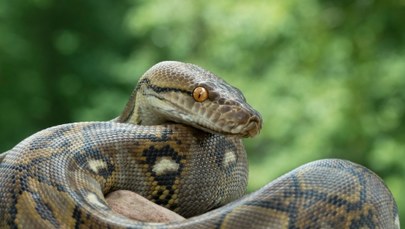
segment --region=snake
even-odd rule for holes
[[[194,64],[172,61],[163,61],[150,68],[139,80],[122,113],[113,120],[101,122],[81,122],[59,125],[37,132],[0,156],[0,228],[287,228],[291,229],[306,228],[400,228],[397,205],[390,191],[379,176],[361,165],[342,159],[323,159],[307,163],[272,181],[257,191],[247,194],[248,172],[248,161],[242,138],[255,136],[260,132],[262,125],[262,116],[248,104],[242,92],[214,74]],[[115,212],[108,205],[104,196],[116,190],[128,190],[138,193],[151,201],[186,217],[183,221],[163,223],[135,221]]]

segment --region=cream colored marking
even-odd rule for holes
[[[93,172],[98,173],[99,170],[102,169],[107,168],[107,164],[102,160],[98,159],[92,159],[94,160],[89,160],[88,163],[90,168]]]
[[[230,165],[230,164],[235,162],[236,160],[236,156],[234,152],[232,151],[226,151],[224,156],[223,165],[225,167]]]
[[[400,216],[396,215],[395,220],[395,225],[397,229],[400,229],[400,224],[399,217]]]
[[[156,173],[156,175],[162,175],[171,172],[177,172],[179,168],[179,164],[171,158],[169,157],[162,157],[158,159],[153,167],[152,171]]]
[[[99,207],[106,208],[107,206],[101,202],[100,201],[96,194],[92,193],[88,193],[86,197],[87,201],[92,204]]]

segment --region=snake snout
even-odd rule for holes
[[[234,125],[229,125],[233,127],[231,131],[233,134],[239,135],[243,137],[253,137],[259,133],[261,128],[262,122],[262,120],[260,114],[254,110],[250,111],[243,110],[238,112],[234,114],[233,121],[229,121]]]
[[[243,136],[248,137],[253,137],[259,133],[262,125],[262,121],[260,117],[255,115],[251,117],[247,123],[245,129],[244,127]]]

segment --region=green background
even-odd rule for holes
[[[252,0],[248,1],[214,0],[175,1],[151,0],[89,1],[24,0],[0,1],[0,152],[10,148],[26,137],[44,128],[68,122],[111,119],[120,113],[139,77],[152,65],[162,60],[178,60],[197,64],[221,76],[244,92],[250,104],[262,114],[265,123],[259,136],[245,141],[250,161],[249,191],[255,190],[284,173],[307,162],[325,158],[343,158],[365,165],[383,178],[397,200],[403,225],[405,225],[405,197],[401,192],[405,187],[405,0],[399,0],[340,0]]]

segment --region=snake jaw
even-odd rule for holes
[[[151,109],[153,109],[154,119],[153,123],[156,123],[159,117],[165,117],[166,121],[162,119],[161,123],[174,122],[192,126],[198,129],[215,134],[232,135],[242,137],[253,137],[260,132],[262,121],[260,114],[246,103],[244,102],[238,102],[232,103],[232,105],[220,104],[214,101],[206,101],[202,103],[191,101],[191,99],[183,98],[184,101],[178,98],[174,100],[167,99],[167,97],[172,98],[174,96],[167,96],[159,97],[157,94],[149,98],[148,104],[153,104]],[[187,109],[187,104],[192,107]]]

